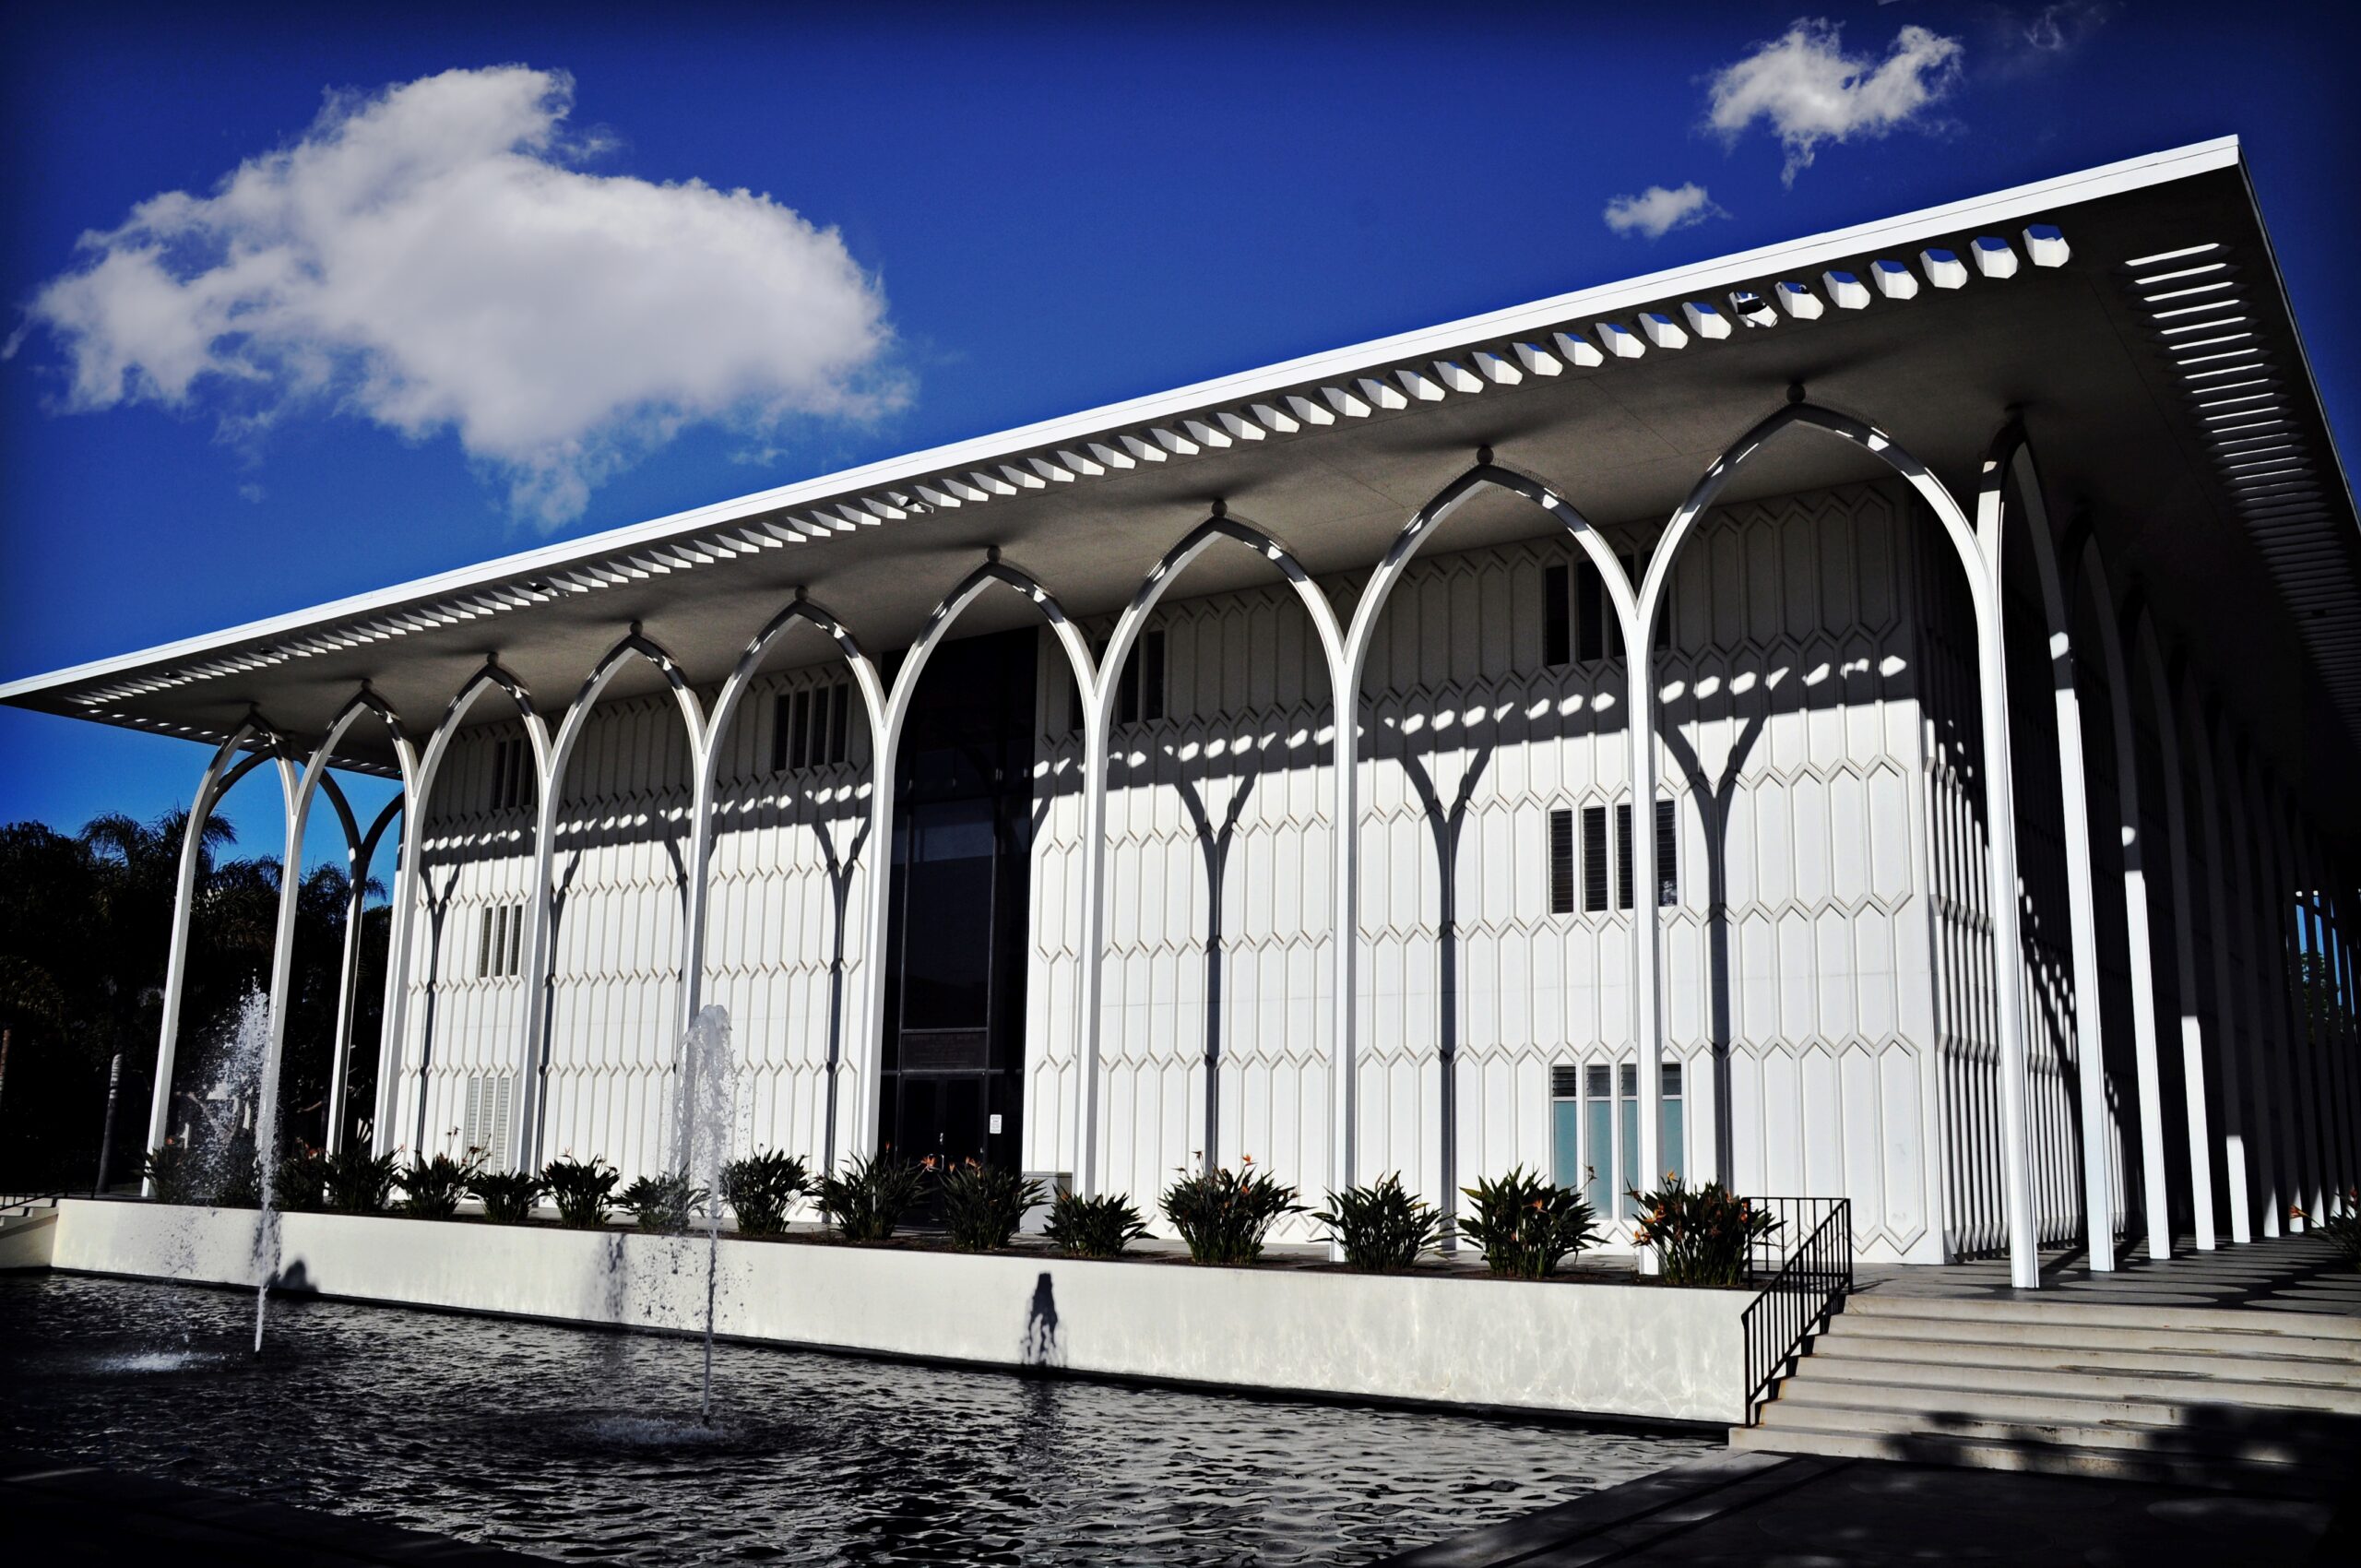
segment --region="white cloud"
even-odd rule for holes
[[[1883,61],[1844,53],[1839,24],[1807,18],[1795,22],[1785,34],[1716,74],[1710,83],[1710,125],[1731,139],[1761,119],[1780,137],[1787,154],[1783,178],[1791,184],[1797,172],[1810,163],[1821,142],[1879,137],[1916,120],[1954,85],[1960,75],[1964,43],[1915,24],[1900,29]]]
[[[1672,230],[1687,227],[1726,213],[1710,198],[1705,188],[1692,182],[1673,189],[1653,184],[1638,196],[1619,196],[1610,200],[1602,214],[1606,224],[1616,233],[1626,236],[1636,233],[1653,241]]]
[[[511,510],[551,527],[578,516],[596,484],[697,421],[719,421],[763,437],[794,416],[862,418],[899,402],[906,388],[881,362],[892,341],[881,287],[853,261],[840,237],[762,194],[587,173],[576,165],[593,148],[564,138],[573,84],[563,73],[504,67],[447,72],[362,98],[336,98],[291,147],[243,162],[207,196],[170,191],[137,205],[118,229],[84,235],[77,266],[40,289],[29,315],[62,345],[71,371],[68,408],[91,410],[137,401],[217,410],[228,430],[261,429],[296,408],[323,405],[355,412],[416,439],[446,431],[508,485]]]

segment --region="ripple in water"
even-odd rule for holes
[[[651,1565],[760,1561],[793,1564],[1350,1564],[1497,1521],[1661,1468],[1718,1446],[1711,1440],[955,1371],[724,1344],[715,1348],[713,1422],[699,1421],[697,1343],[292,1299],[274,1302],[271,1352],[259,1363],[242,1354],[251,1326],[241,1297],[187,1288],[56,1277],[0,1278],[0,1444],[120,1467],[526,1550]]]

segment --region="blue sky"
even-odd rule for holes
[[[12,157],[0,208],[0,276],[13,350],[0,362],[0,678],[60,667],[857,463],[1332,346],[2231,132],[2242,137],[2336,427],[2361,419],[2361,296],[2349,282],[2361,114],[2343,8],[2157,5],[1781,4],[1681,9],[1574,6],[1109,7],[675,6],[657,30],[576,7],[312,11],[300,25],[236,8],[19,7],[0,29],[0,119]],[[196,745],[0,710],[0,816],[73,826],[103,809],[151,815],[185,801],[205,757]],[[360,277],[344,262],[293,303],[278,289],[269,337],[231,313],[251,304],[221,246],[331,255],[384,210],[495,258],[460,280]],[[457,174],[429,201],[372,196],[325,220],[307,200],[365,134],[433,137],[484,104],[524,120],[524,142],[450,151]],[[446,359],[387,375],[378,345],[457,316],[517,327],[498,379]],[[540,255],[500,228],[516,192],[681,265]],[[250,852],[275,849],[277,805],[258,773],[228,807]],[[146,256],[176,284],[169,320],[113,271]],[[796,303],[763,329],[705,349],[717,310],[755,315],[781,296]],[[266,208],[215,193],[242,166]],[[677,300],[647,299],[649,278],[688,279]]]

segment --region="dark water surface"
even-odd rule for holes
[[[807,1564],[1352,1564],[1654,1471],[1717,1446],[1708,1438],[1608,1434],[1575,1428],[936,1369],[744,1346],[717,1348],[714,1426],[697,1424],[699,1345],[691,1342],[312,1301],[275,1300],[266,1359],[245,1354],[253,1305],[244,1293],[51,1276],[0,1277],[0,1443],[561,1557],[655,1564],[753,1562]]]

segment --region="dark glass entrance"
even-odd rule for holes
[[[1032,769],[1038,634],[1023,630],[944,644],[934,653],[919,684],[902,741],[894,837],[880,1143],[915,1160],[931,1155],[1014,1169],[1019,1162],[1024,1068],[1023,1035],[1031,826]]]

